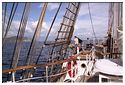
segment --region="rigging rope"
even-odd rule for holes
[[[70,18],[67,22],[66,20],[64,17],[61,25],[56,39],[55,41],[56,43],[58,38],[62,38],[63,37],[65,40],[64,36],[61,36],[60,35],[60,31],[64,31],[64,25],[62,24],[66,24],[66,22],[68,23],[67,26],[67,30],[69,26],[71,27],[69,33],[68,38],[67,36],[67,40],[64,41],[67,43],[61,43],[63,44],[59,47],[60,51],[62,50],[62,46],[66,45],[65,48],[64,53],[60,54],[63,56],[66,55],[66,50],[68,46],[68,45],[70,42],[70,40],[72,36],[74,30],[74,26],[75,24],[76,18],[78,14],[80,4],[78,2],[77,7],[77,8],[74,13],[74,9],[73,11],[71,7],[73,5],[69,5],[72,3],[69,3],[68,6],[69,7],[65,9],[67,9],[64,16],[67,16],[69,18],[73,17],[71,16],[74,15],[74,21],[75,22],[71,23],[72,19],[71,21]],[[53,59],[53,56],[52,55],[54,51],[56,45],[54,43],[54,45],[51,52],[51,58],[50,56],[52,62]],[[52,70],[51,68],[51,72],[52,74]],[[75,8],[75,7],[74,6],[74,8]],[[70,11],[69,12],[69,10],[70,10]],[[69,21],[70,22],[68,22],[68,21]],[[52,67],[53,69],[53,66]]]
[[[13,17],[14,17],[18,5],[18,3],[16,3],[16,6],[14,2],[11,9],[11,12],[10,13],[9,19],[7,24],[7,26],[5,31],[5,34],[3,34],[3,45],[2,46],[4,46],[5,43],[5,40],[9,30],[12,22],[13,20]],[[7,81],[9,79],[9,74],[7,75]],[[7,9],[7,6],[6,6],[6,9]],[[4,24],[5,24],[5,21],[4,21]],[[12,63],[12,60],[11,60],[11,63]],[[11,64],[10,67],[11,67]],[[7,4],[6,4],[7,5]],[[6,18],[6,17],[5,18]],[[6,19],[5,19],[6,20]]]
[[[54,43],[54,45],[50,54],[51,54],[50,59],[51,60],[52,60],[52,56],[55,46],[55,42],[56,44],[57,39],[59,36],[59,32],[58,33],[56,39]],[[64,17],[62,22],[63,24],[65,22],[65,18]],[[61,31],[62,25],[61,23],[60,29],[59,27],[59,31],[60,31]],[[65,15],[67,15],[67,11],[66,10]],[[70,4],[68,4],[68,7],[70,7]]]
[[[36,50],[35,49],[35,45],[37,40],[40,35],[41,30],[42,26],[42,25],[46,11],[48,3],[45,3],[42,10],[37,24],[36,29],[33,36],[30,46],[29,50],[27,54],[26,63],[26,65],[30,65],[34,63],[32,59],[33,59],[33,52],[34,54]],[[28,77],[28,74],[32,73],[28,71],[30,70],[28,69],[27,68],[26,75],[24,75],[25,78]]]
[[[75,67],[70,69],[69,69],[65,71],[54,74],[46,76],[38,77],[29,78],[16,81],[16,82],[27,81],[33,79],[45,78],[48,77],[46,78],[50,77],[48,78],[52,77],[57,76],[68,73],[68,72],[73,70],[77,68]],[[91,60],[90,57],[91,59],[92,54],[86,56],[88,56],[87,63],[88,66]],[[86,66],[84,73],[85,74],[87,70],[87,68]],[[90,69],[89,71],[91,71]],[[93,67],[93,66],[92,65],[92,67]],[[49,72],[49,71],[48,70],[48,72]]]
[[[74,25],[75,24],[75,20],[77,16],[71,15],[70,17],[68,17],[69,18],[67,22],[69,25],[72,25],[72,24]],[[72,5],[72,6],[70,6],[70,9],[73,8],[72,11],[75,11],[75,14],[79,9],[78,9],[79,7],[77,8],[77,5],[79,5],[79,3],[75,3],[74,5],[73,3],[70,3],[70,5]],[[67,38],[67,42],[71,31],[71,30],[74,31],[74,27],[72,26],[71,29],[69,29],[70,27],[68,27],[67,29],[66,28],[64,30],[66,30],[67,32],[69,31],[69,33],[67,33],[67,35],[65,34],[65,38]],[[68,43],[64,49],[65,51],[67,51],[67,48],[68,48]],[[63,44],[60,50],[60,51],[63,49]],[[66,52],[63,54],[63,56],[66,56]],[[71,21],[70,19],[72,19]],[[72,21],[72,20],[74,20]],[[68,10],[67,10],[68,11]],[[68,13],[67,13],[68,14]],[[68,37],[67,36],[68,36]]]
[[[88,2],[88,7],[90,18],[92,29],[94,36],[95,40],[97,40],[97,39],[94,28],[92,18],[90,8],[89,4]]]
[[[7,2],[5,2],[5,6],[4,15],[3,23],[2,26],[3,24],[2,35],[2,39],[4,35],[5,24],[6,22],[6,14],[7,6]]]
[[[16,68],[17,66],[20,54],[21,46],[24,34],[24,33],[26,26],[28,18],[29,10],[30,12],[29,6],[30,8],[30,3],[26,3],[24,7],[24,8],[21,20],[19,28],[18,33],[16,37],[16,41],[14,47],[12,58],[10,66],[10,68]],[[8,74],[8,78],[9,80],[9,76]]]
[[[111,34],[112,30],[114,35],[114,29],[111,28],[113,28],[114,20],[114,3],[112,3],[109,5],[109,9],[108,22],[108,34]]]
[[[46,37],[44,43],[45,45],[46,43],[46,42],[50,33],[51,30],[56,19],[58,13],[61,7],[62,3],[60,3],[60,4],[55,15],[50,27]],[[43,49],[43,45],[38,56],[37,61],[36,59],[36,64],[37,64],[41,54]]]
[[[14,17],[18,4],[19,3],[13,3],[11,11],[7,25],[5,33],[3,37],[3,44],[4,44],[6,36],[7,36],[9,30]]]
[[[17,66],[17,65],[19,58],[20,54],[21,46],[23,40],[24,34],[26,27],[27,22],[30,9],[30,3],[26,3],[24,9],[21,20],[18,32],[16,39],[16,42],[14,47],[13,58],[13,62],[12,60],[13,64],[12,62],[12,68],[18,67]]]
[[[47,6],[48,3],[45,3],[42,11],[37,25],[35,32],[33,36],[29,50],[27,55],[26,64],[29,65],[31,64],[32,59],[32,55],[29,55],[33,52],[36,41],[40,34],[41,29],[43,20],[44,18]]]
[[[56,13],[52,22],[49,30],[44,43],[45,44],[49,35],[54,23],[58,13],[61,7],[62,3],[61,2],[58,8]]]

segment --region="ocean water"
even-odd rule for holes
[[[13,42],[7,42],[9,43],[5,43],[4,47],[3,45],[2,54],[2,69],[7,69],[11,63],[13,55],[14,49],[14,47],[15,43]],[[29,50],[30,44],[30,42],[23,42],[22,47],[20,52],[20,56],[18,66],[20,66],[25,65],[27,54]],[[42,46],[42,43],[41,42],[37,42],[36,46],[35,47],[35,54],[33,54],[34,58],[37,58],[34,56],[38,56],[40,52],[40,46]],[[42,60],[46,60],[47,56],[45,59],[45,57],[43,58],[42,56],[45,56],[43,55],[40,56],[44,59],[40,59]],[[43,50],[44,52],[43,53],[47,54],[45,50]]]
[[[40,58],[39,59],[38,64],[41,64],[48,63],[48,62],[50,59],[50,52],[52,51],[52,47],[54,46],[45,46],[41,54],[40,53],[41,47],[43,46],[43,42],[37,42],[35,45],[35,52],[32,54],[31,54],[33,57],[33,62],[35,63],[37,59],[39,54],[40,54]],[[15,43],[13,42],[6,42],[3,47],[2,50],[2,70],[7,69],[9,69],[11,66],[12,56],[13,58],[14,47]],[[26,65],[26,63],[27,53],[28,53],[31,42],[25,41],[27,42],[23,42],[22,45],[22,47],[20,53],[20,55],[17,67]],[[35,74],[34,72],[33,77],[45,76],[45,68],[38,68],[35,70]],[[56,59],[61,60],[69,56],[70,54],[71,56],[71,52],[69,48],[66,53],[66,56],[62,56],[55,53],[53,56],[53,59],[58,60]],[[2,82],[8,81],[12,80],[10,79],[12,74],[7,75],[9,74],[8,73],[6,74],[2,74]],[[59,71],[61,67],[61,65],[55,65],[53,68],[53,73],[55,73]],[[16,75],[16,79],[19,80],[22,76],[23,78],[22,73],[22,69],[21,71],[17,71],[15,77]],[[41,81],[43,82],[46,81],[44,77],[43,79],[38,80],[38,79],[34,81],[40,82],[38,81],[42,82]],[[54,52],[59,51],[60,47],[61,46],[59,46],[55,48],[54,51]],[[52,68],[49,68],[48,70],[48,74],[51,75],[50,69]]]
[[[2,49],[2,70],[7,69],[9,69],[11,66],[12,56],[13,58],[14,47],[15,43],[13,42],[9,42],[5,43]],[[21,66],[27,65],[26,64],[26,62],[27,54],[29,50],[30,44],[32,42],[23,42],[22,47],[20,53],[20,55],[18,63],[18,67]],[[51,50],[52,50],[52,47],[50,47],[46,46],[46,48],[45,46],[40,56],[38,63],[39,64],[47,63],[49,59]],[[33,62],[35,63],[37,59],[39,54],[40,54],[41,47],[43,46],[43,42],[37,42],[35,46],[35,53],[31,55],[33,55]],[[45,75],[45,68],[37,68],[35,71],[34,75],[33,75],[34,77],[43,76]],[[9,73],[5,74],[2,74],[2,82],[9,81],[11,77],[9,77],[13,74],[8,74]],[[17,80],[21,78],[22,74],[21,76],[22,72],[21,74],[22,71],[17,71],[16,74],[16,78]],[[56,69],[57,72],[57,67],[58,69],[61,68],[61,65],[57,65],[52,69]],[[45,80],[44,78],[39,80],[44,82]],[[55,49],[58,50],[58,48]],[[60,59],[62,59],[61,57]],[[49,71],[48,73],[50,73]]]

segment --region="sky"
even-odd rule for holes
[[[108,8],[109,3],[89,3],[90,7],[91,14],[94,28],[96,35],[97,38],[102,38],[106,36],[108,27]],[[76,23],[75,24],[75,28],[73,36],[77,36],[81,38],[81,39],[92,38],[93,38],[93,33],[90,18],[88,7],[88,3],[81,3],[80,9],[79,12]],[[32,38],[37,25],[40,14],[42,10],[43,6],[44,3],[31,3],[31,8],[29,9],[30,11],[28,19],[28,23],[27,23],[25,32],[24,36],[31,38]],[[54,16],[58,8],[60,3],[49,3],[47,9],[43,23],[41,33],[39,39],[39,40],[44,41],[51,24]],[[19,28],[19,23],[21,19],[22,14],[24,7],[24,3],[19,3],[19,4],[12,23],[8,34],[7,37],[16,36]],[[64,14],[66,10],[68,3],[63,3],[57,17],[53,27],[48,38],[48,40],[54,40],[56,38],[58,30],[59,30],[60,24],[62,22]],[[7,12],[6,23],[7,23],[11,7],[12,7],[12,3],[9,3],[7,8]],[[3,18],[4,10],[5,3],[2,3],[2,16]]]

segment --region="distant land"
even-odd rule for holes
[[[12,37],[7,37],[5,42],[15,42],[17,37],[18,36],[10,36]],[[23,41],[26,42],[31,42],[32,40],[32,38],[27,37],[23,37]],[[45,42],[42,40],[38,40],[38,42]],[[46,41],[49,42],[53,42],[50,40]]]
[[[13,37],[7,37],[5,42],[15,42],[17,37],[15,36],[11,36]],[[31,42],[32,40],[32,38],[26,37],[24,37],[23,40],[25,42]],[[101,43],[102,43],[102,41],[104,40],[100,39],[97,41],[95,42]],[[85,45],[88,41],[87,40],[83,40],[83,42]],[[93,40],[90,39],[89,42],[92,43],[93,43]],[[47,42],[49,43],[54,41],[48,40]],[[43,40],[41,41],[36,41],[39,42],[45,42]],[[75,41],[72,39],[71,42],[72,43]]]
[[[15,42],[17,38],[17,36],[13,36],[11,37],[7,37],[6,40],[8,42]],[[31,41],[31,38],[25,37],[24,36],[23,41]]]

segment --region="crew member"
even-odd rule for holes
[[[76,36],[74,36],[74,40],[76,51],[76,53],[79,53],[79,51],[82,51],[81,44],[82,44],[82,40],[80,39]]]

